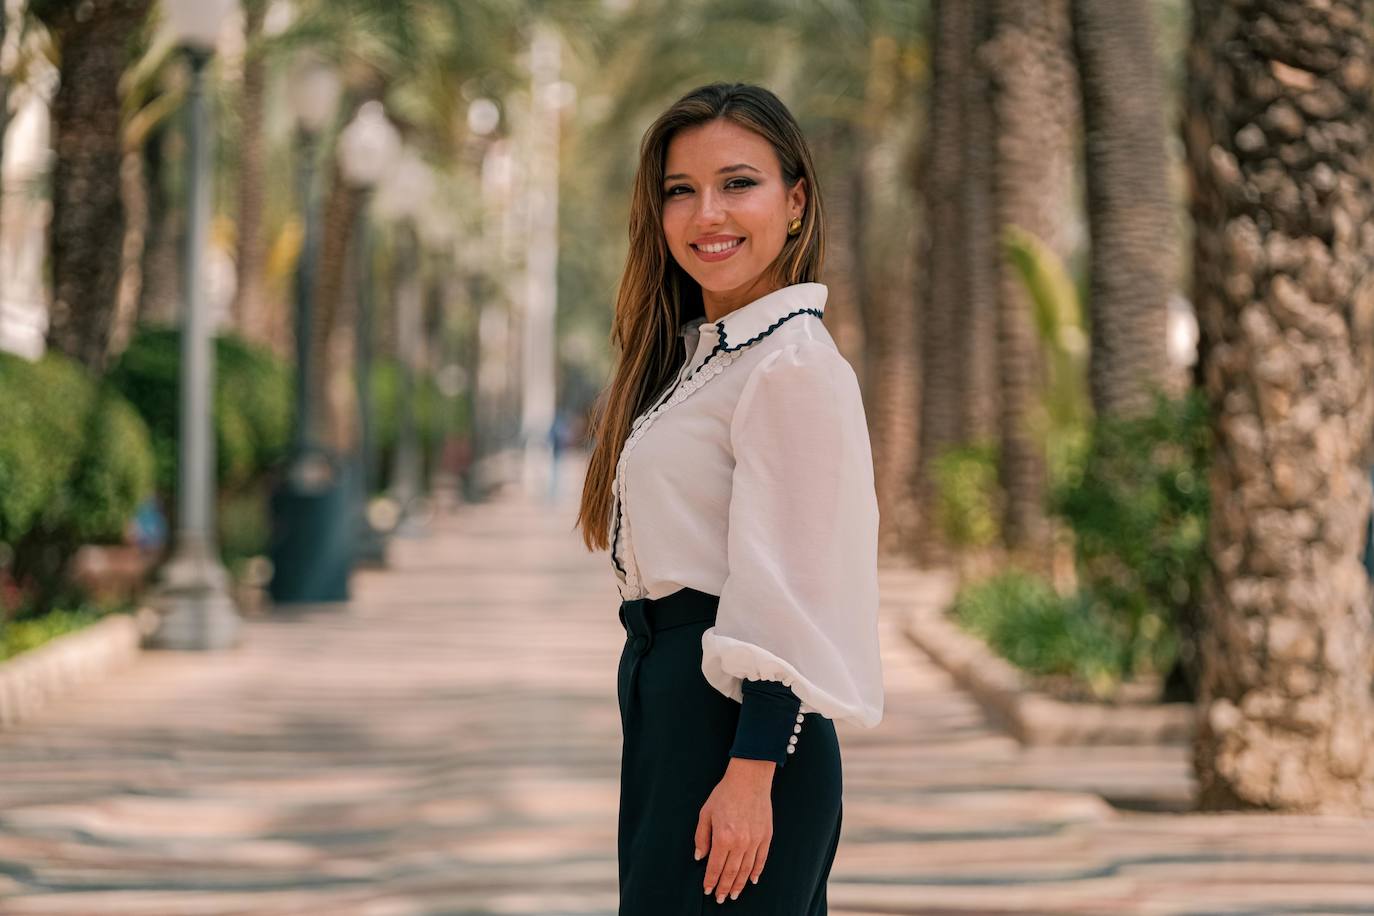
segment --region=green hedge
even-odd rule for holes
[[[1196,605],[1205,559],[1209,504],[1207,481],[1210,436],[1205,398],[1198,391],[1179,399],[1156,397],[1153,411],[1136,418],[1098,420],[1093,427],[1091,441],[1074,471],[1052,494],[1050,507],[1072,527],[1080,582],[1123,624],[1127,670],[1162,665],[1160,634],[1175,633]]]
[[[83,367],[54,350],[36,362],[0,352],[0,520],[0,541],[9,546],[10,560],[8,574],[26,593],[29,612],[46,612],[65,589],[63,574],[67,561],[83,543],[119,543],[138,504],[154,490],[154,459],[149,430],[135,410],[113,389],[92,379]]]
[[[1095,696],[1108,697],[1122,678],[1120,631],[1109,615],[1083,594],[1062,598],[1047,584],[1026,572],[1007,571],[959,591],[951,614],[961,626],[985,640],[991,648],[1021,669],[1037,675],[1064,675],[1088,687]]]
[[[247,485],[285,456],[290,443],[293,415],[293,382],[289,367],[268,351],[229,333],[215,337],[214,423],[217,485],[222,489],[236,489]],[[109,373],[109,382],[133,404],[151,429],[157,468],[157,487],[169,506],[177,487],[180,367],[180,332],[175,328],[143,325]]]
[[[434,453],[439,443],[448,436],[464,433],[470,426],[466,399],[461,399],[457,405],[441,393],[432,374],[420,373],[416,380],[415,404],[417,433],[422,453],[422,472],[424,479],[429,479]],[[398,441],[401,408],[399,362],[393,358],[375,361],[372,368],[372,415],[374,419],[373,447],[377,455],[377,481],[383,488],[390,479]]]

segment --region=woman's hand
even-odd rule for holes
[[[709,850],[710,855],[705,876],[704,893],[709,894],[718,887],[717,902],[722,903],[727,893],[735,900],[749,879],[757,884],[766,860],[773,832],[771,786],[777,764],[772,761],[731,757],[724,778],[717,785],[701,810],[695,836],[696,859],[700,860]]]

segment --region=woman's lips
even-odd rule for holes
[[[710,262],[716,262],[725,260],[732,256],[740,249],[746,240],[741,238],[736,245],[726,250],[714,253],[705,251],[694,245],[690,246],[700,259]]]

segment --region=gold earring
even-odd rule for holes
[[[800,217],[794,217],[790,222],[788,226],[788,236],[796,236],[800,231],[802,225],[802,221]]]

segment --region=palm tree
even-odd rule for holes
[[[1074,46],[1080,75],[1086,154],[1086,191],[1091,243],[1090,325],[1091,329],[1090,385],[1094,409],[1100,414],[1126,414],[1150,407],[1152,390],[1166,387],[1166,303],[1172,278],[1171,205],[1168,192],[1160,80],[1155,55],[1150,6],[1132,0],[1072,0]]]
[[[1366,0],[1266,2],[1262,14],[1234,0],[1193,0],[1185,136],[1194,193],[1193,289],[1205,341],[1202,372],[1212,412],[1213,450],[1209,544],[1211,566],[1203,586],[1200,690],[1193,760],[1203,809],[1246,808],[1353,814],[1374,812],[1374,634],[1370,613],[1370,585],[1360,561],[1371,496],[1368,473],[1374,356],[1374,181],[1368,156],[1371,143],[1370,75],[1374,70]]]
[[[267,240],[264,230],[265,172],[266,149],[263,128],[267,65],[262,42],[262,33],[268,5],[266,0],[244,0],[244,52],[239,103],[238,150],[237,282],[233,310],[238,327],[247,339],[266,344],[272,336],[273,325],[268,310],[270,305],[265,287],[266,278]]]
[[[995,136],[995,202],[998,227],[1014,226],[1035,236],[1063,258],[1068,242],[1074,160],[1072,139],[1077,117],[1069,44],[1068,0],[991,0],[992,36],[978,52],[987,64],[992,83]],[[1042,384],[1042,372],[1027,293],[1009,258],[1000,259],[997,316],[1000,413],[1000,478],[1005,497],[1003,538],[1011,550],[1039,549],[1044,543],[1045,454],[1036,425],[1041,422],[1035,407]]]
[[[120,186],[120,167],[123,156],[123,113],[118,86],[130,58],[130,48],[145,23],[151,0],[89,0],[80,4],[55,0],[33,0],[29,12],[55,35],[60,46],[59,86],[52,106],[54,158],[50,233],[53,288],[48,343],[96,372],[104,370],[119,281],[125,217]]]
[[[925,235],[922,257],[925,284],[920,307],[921,331],[920,437],[917,478],[922,534],[913,546],[926,564],[941,559],[941,543],[933,523],[937,497],[932,467],[943,450],[959,444],[963,433],[961,383],[960,315],[964,310],[966,236],[962,195],[965,173],[967,90],[973,65],[975,8],[983,4],[964,0],[935,0],[930,36],[931,54],[927,133],[920,170],[925,216]]]

